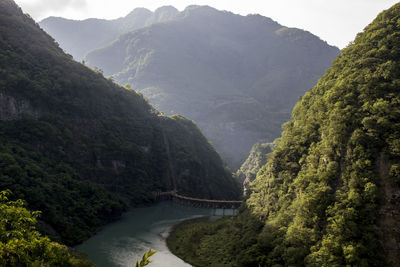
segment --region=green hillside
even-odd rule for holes
[[[43,211],[40,221],[43,229],[49,234],[69,244],[75,244],[87,238],[98,230],[101,225],[117,218],[132,205],[153,201],[153,192],[177,189],[180,194],[215,199],[233,199],[239,197],[240,189],[230,172],[225,169],[218,155],[193,122],[180,116],[170,117],[163,116],[148,104],[142,95],[129,88],[123,88],[90,69],[74,61],[59,48],[51,37],[44,32],[10,0],[1,0],[0,5],[0,190],[11,189],[14,198],[26,199],[29,209]]]
[[[309,91],[294,108],[292,121],[286,123],[281,137],[268,162],[260,171],[252,187],[252,192],[239,216],[212,225],[201,223],[181,228],[181,232],[176,232],[174,251],[183,257],[193,259],[197,266],[208,266],[206,262],[215,262],[219,266],[400,266],[400,260],[400,109],[400,3],[382,13],[344,50],[314,88]],[[183,243],[195,236],[198,241],[186,251]]]
[[[249,156],[236,173],[239,180],[243,185],[246,190],[250,188],[250,183],[255,179],[258,172],[267,162],[267,155],[273,151],[273,143],[257,143],[253,145],[253,146],[250,152]]]
[[[73,56],[76,61],[81,61],[85,56],[90,51],[107,45],[116,39],[122,34],[157,23],[173,19],[180,11],[170,6],[163,6],[153,12],[144,8],[136,8],[124,17],[112,20],[98,19],[74,20],[57,17],[50,17],[38,22],[41,27],[54,38],[56,39],[62,49]]]
[[[88,267],[95,266],[86,259],[78,255],[71,255],[69,248],[52,241],[47,237],[43,237],[38,231],[36,227],[39,212],[31,212],[26,209],[23,200],[9,201],[9,192],[1,190],[0,195],[0,265],[3,266],[67,266]]]
[[[208,139],[214,144],[216,149],[232,169],[237,170],[246,158],[253,144],[257,142],[271,142],[280,134],[281,124],[290,118],[290,112],[300,96],[313,87],[340,51],[306,31],[285,27],[270,19],[259,15],[242,16],[204,6],[189,6],[172,20],[152,25],[123,35],[107,46],[90,52],[85,59],[88,65],[102,69],[106,76],[110,75],[121,84],[130,84],[132,88],[141,92],[159,110],[168,115],[181,114],[195,121]]]

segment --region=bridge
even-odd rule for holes
[[[215,213],[217,209],[222,209],[223,215],[226,209],[231,210],[235,213],[236,209],[240,207],[242,201],[224,200],[215,200],[194,198],[180,195],[177,193],[177,189],[176,174],[173,158],[171,154],[170,149],[169,139],[167,135],[164,130],[162,130],[163,139],[165,148],[165,151],[167,155],[168,161],[169,181],[167,181],[167,188],[173,188],[173,191],[163,192],[155,192],[155,200],[171,200],[178,203],[185,205],[189,205],[193,207],[209,208],[213,208]],[[160,124],[165,117],[163,116],[159,116]]]
[[[207,208],[220,209],[237,209],[242,203],[242,201],[228,200],[217,200],[203,199],[184,196],[180,195],[175,191],[171,191],[167,192],[157,192],[156,195],[156,200],[166,200],[168,199],[181,204],[188,205],[195,207]]]

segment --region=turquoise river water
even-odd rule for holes
[[[91,261],[100,267],[133,267],[137,257],[141,257],[144,252],[151,248],[158,251],[151,259],[154,261],[148,267],[172,267],[191,266],[172,254],[168,249],[166,245],[166,238],[172,226],[184,220],[204,216],[208,216],[213,215],[213,210],[178,205],[170,201],[161,202],[149,207],[137,208],[123,215],[121,220],[107,225],[97,234],[82,244],[76,247],[77,250],[86,253]]]

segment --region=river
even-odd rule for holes
[[[97,234],[82,244],[76,247],[77,250],[86,253],[91,261],[99,267],[133,267],[137,257],[141,257],[144,252],[151,248],[158,251],[152,258],[153,262],[148,267],[166,267],[171,266],[176,267],[187,266],[191,266],[172,254],[168,249],[166,245],[166,238],[172,226],[184,220],[204,216],[209,216],[213,214],[213,210],[207,209],[189,207],[176,204],[171,201],[165,201],[153,205],[153,206],[141,208],[136,208],[122,216],[121,220],[107,225]]]

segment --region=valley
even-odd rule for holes
[[[242,16],[228,12],[218,10],[208,6],[190,6],[165,21],[122,33],[114,40],[88,51],[83,60],[88,66],[102,70],[104,74],[123,85],[129,84],[134,90],[142,93],[156,109],[167,115],[180,114],[196,122],[203,133],[211,142],[226,164],[235,172],[245,160],[252,146],[257,142],[271,142],[280,135],[282,123],[290,119],[291,110],[298,99],[302,95],[315,84],[339,53],[339,49],[328,44],[309,32],[283,26],[269,18],[258,15]],[[93,25],[88,26],[89,21],[61,21],[61,19],[50,18],[39,22],[41,26],[76,58],[75,50],[88,43],[83,38],[77,39],[77,31],[67,30],[71,27],[92,31],[90,35],[85,32],[80,34],[87,37],[107,31],[107,25],[116,21],[92,21]],[[137,22],[142,16],[130,14],[119,20]],[[62,37],[56,38],[62,33]]]
[[[115,19],[94,19],[74,20],[54,16],[36,21],[12,0],[0,0],[0,266],[134,266],[164,266],[400,266],[400,3],[395,4],[382,12],[341,51],[306,30],[284,26],[272,19],[258,14],[241,15],[207,6],[192,5],[179,10],[171,5],[155,9],[135,8],[126,16]],[[90,0],[72,4],[79,6],[89,9]],[[150,247],[158,252],[146,254]]]
[[[100,232],[82,244],[76,247],[77,250],[87,253],[89,259],[99,267],[127,266],[132,266],[132,263],[151,247],[153,249],[158,251],[152,258],[153,262],[150,266],[175,266],[177,267],[190,266],[168,251],[166,244],[165,239],[173,225],[185,220],[202,216],[209,216],[213,214],[213,211],[208,209],[192,208],[188,206],[177,205],[170,202],[161,202],[150,207],[142,208],[136,208],[129,212],[123,215],[120,221],[108,225]]]

